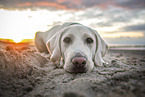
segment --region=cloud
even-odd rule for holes
[[[47,8],[51,7],[59,9],[82,9],[95,6],[105,7],[109,2],[105,0],[1,0],[0,2],[0,6],[4,8],[31,8],[35,7],[42,8]]]
[[[139,25],[135,25],[127,26],[120,29],[123,29],[125,31],[145,31],[145,24],[137,24]]]
[[[145,0],[115,0],[115,4],[118,6],[123,7],[130,9],[142,9],[143,8],[144,10],[145,6]]]
[[[111,6],[115,6],[124,8],[133,9],[144,9],[145,7],[145,0],[0,0],[0,7],[3,8],[16,8],[20,9],[27,8],[35,8],[33,7],[42,8],[49,8],[51,7],[59,9],[84,9],[92,7],[98,7],[96,8],[106,9]]]
[[[107,9],[109,10],[104,10],[96,8],[92,8],[85,10],[80,14],[77,16],[75,17],[81,17],[78,19],[83,20],[92,20],[92,23],[91,21],[90,26],[99,28],[102,27],[117,27],[118,25],[118,29],[124,27],[134,25],[143,24],[145,23],[144,19],[145,21],[145,10],[141,9],[143,10],[127,10],[120,8],[113,7],[111,8]]]
[[[145,45],[145,38],[144,40],[145,37],[140,37],[136,38],[132,37],[122,37],[118,38],[104,38],[105,41],[110,45],[115,45],[113,44],[119,45],[117,44],[124,45]]]

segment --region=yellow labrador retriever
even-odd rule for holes
[[[55,26],[51,29],[43,33],[41,32],[37,32],[35,36],[35,44],[39,52],[51,53],[51,60],[54,62],[58,62],[63,61],[63,67],[66,71],[71,72],[77,72],[75,73],[82,72],[89,72],[93,69],[94,65],[102,65],[104,62],[103,57],[105,54],[108,48],[107,44],[104,41],[99,35],[96,31],[90,28],[85,26],[78,23],[72,23],[68,22],[70,23],[65,23],[62,25]]]

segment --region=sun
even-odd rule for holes
[[[16,43],[19,43],[23,40],[19,38],[16,38],[12,40]]]

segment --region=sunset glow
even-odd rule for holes
[[[23,40],[19,38],[16,38],[12,40],[16,43],[19,43]]]
[[[19,41],[23,39],[33,39],[35,34],[35,32],[40,31],[45,31],[49,29],[50,28],[46,26],[48,25],[52,25],[50,23],[52,22],[47,23],[46,21],[46,17],[48,16],[41,17],[41,14],[45,13],[45,11],[39,12],[41,11],[34,12],[29,10],[21,11],[15,10],[17,11],[10,11],[1,9],[0,12],[1,16],[0,17],[1,24],[0,22],[0,33],[2,33],[4,34],[1,34],[1,38],[9,38],[15,40],[19,40]],[[17,38],[19,39],[16,39]]]

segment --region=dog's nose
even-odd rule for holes
[[[72,59],[72,62],[75,67],[82,68],[85,66],[87,61],[86,62],[86,58],[82,57],[76,57]]]

